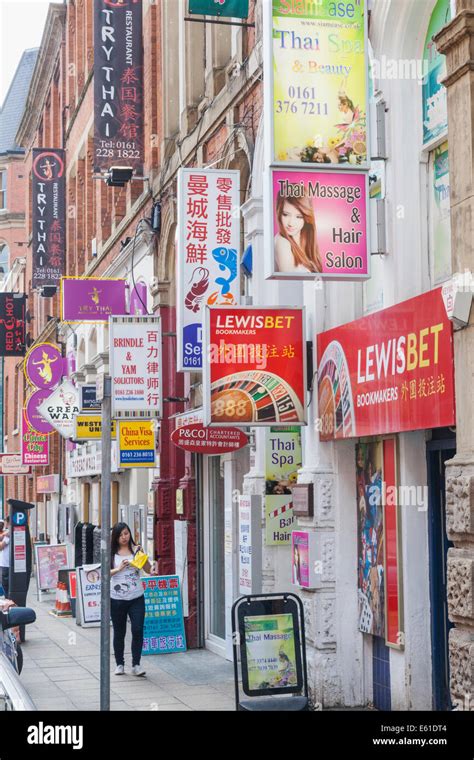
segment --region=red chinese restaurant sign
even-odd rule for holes
[[[379,312],[323,333],[317,336],[320,440],[349,438],[455,425],[454,361],[452,325],[447,315],[440,287]]]

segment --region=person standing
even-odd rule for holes
[[[0,580],[5,593],[5,597],[8,597],[9,591],[9,579],[10,557],[10,517],[8,516],[4,519],[4,523],[0,532],[0,571],[1,575]]]
[[[144,592],[140,577],[140,570],[130,564],[134,557],[141,548],[134,543],[129,527],[126,523],[119,522],[113,526],[111,534],[111,615],[113,627],[113,645],[116,664],[115,675],[123,675],[125,671],[124,649],[127,620],[127,615],[131,621],[132,643],[132,674],[136,676],[145,676],[145,671],[140,664],[143,642],[143,636],[145,613],[145,605]],[[148,574],[152,574],[152,568],[148,559],[142,569]]]

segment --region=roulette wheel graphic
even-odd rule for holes
[[[356,436],[355,416],[350,379],[345,355],[342,347],[338,341],[332,341],[326,349],[320,362],[320,368],[318,374],[319,411],[322,422],[322,432],[320,436],[322,440],[337,439]]]
[[[276,375],[263,371],[254,370],[233,374],[216,381],[211,385],[211,418],[213,423],[230,424],[237,425],[241,424],[298,423],[304,423],[304,410],[302,404],[293,390],[286,382]]]

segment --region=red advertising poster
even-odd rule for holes
[[[440,288],[391,307],[317,336],[318,355],[319,423],[321,440],[339,439],[455,425],[453,334],[451,323],[447,315]]]
[[[306,424],[305,384],[306,380],[306,350],[304,330],[304,310],[292,307],[267,308],[261,307],[206,307],[204,345],[208,348],[204,363],[204,424],[215,426],[255,425],[268,426]]]
[[[387,645],[401,648],[404,643],[404,639],[401,615],[400,581],[401,575],[398,546],[398,505],[396,496],[397,488],[396,465],[396,443],[394,438],[383,440],[384,480],[386,494],[384,504],[384,523],[385,539],[384,543],[385,555],[385,591],[386,595],[385,604],[385,637]]]

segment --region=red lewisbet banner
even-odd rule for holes
[[[319,419],[321,440],[349,438],[455,425],[454,363],[452,325],[447,315],[440,288],[371,315],[318,335],[317,340],[318,352]]]
[[[306,424],[305,384],[306,380],[306,349],[304,329],[304,309],[291,307],[266,308],[262,307],[207,307],[205,317],[205,332],[204,345],[208,348],[204,363],[204,424],[209,425],[253,425],[268,426]]]

